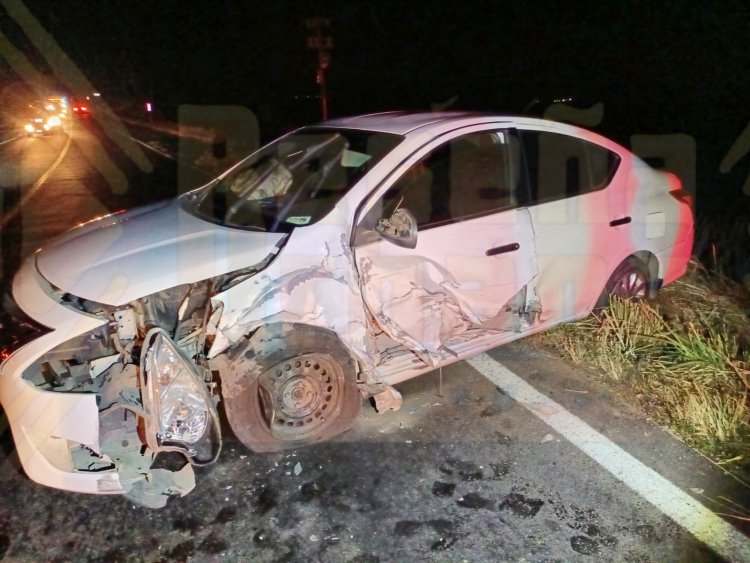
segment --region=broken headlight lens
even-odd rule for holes
[[[193,363],[182,355],[165,331],[155,327],[147,335],[144,341],[141,365],[141,383],[147,415],[146,424],[148,445],[155,450],[177,450],[187,454],[193,463],[207,463],[217,458],[220,445],[218,415],[204,382]]]

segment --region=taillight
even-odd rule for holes
[[[680,179],[673,173],[666,173],[668,179],[669,189],[669,195],[681,203],[688,206],[692,209],[693,205],[693,196],[684,188]]]
[[[669,194],[681,203],[687,205],[692,209],[693,204],[693,200],[692,195],[683,188],[679,187],[670,191]]]

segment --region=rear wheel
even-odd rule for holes
[[[625,300],[636,300],[648,298],[650,282],[648,268],[641,260],[631,256],[620,264],[609,279],[602,294],[597,303],[597,308],[603,308],[609,306],[610,296],[615,296],[620,299]]]
[[[326,440],[348,429],[354,422],[361,406],[361,396],[356,383],[354,361],[332,332],[305,326],[295,328],[283,335],[282,345],[268,351],[261,349],[251,353],[251,359],[245,359],[261,369],[260,376],[233,397],[224,397],[227,418],[235,434],[247,447],[257,452],[277,451]]]

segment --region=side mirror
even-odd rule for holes
[[[374,229],[385,239],[399,246],[411,249],[415,248],[417,243],[417,221],[413,214],[404,208],[397,208],[389,218],[381,218]]]

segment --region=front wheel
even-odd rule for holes
[[[649,294],[649,273],[646,265],[640,260],[631,256],[619,265],[609,279],[596,305],[597,308],[604,308],[609,305],[610,297],[614,296],[622,300],[636,300],[648,298]]]
[[[238,439],[255,452],[267,452],[284,450],[326,440],[350,428],[359,412],[361,404],[361,395],[356,384],[354,361],[332,332],[305,326],[294,328],[283,336],[283,345],[270,351],[256,350],[250,361],[260,368],[260,375],[238,394],[224,398],[228,421]]]

